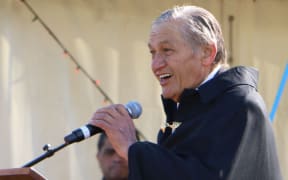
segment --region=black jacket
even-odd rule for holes
[[[241,67],[237,67],[223,72],[219,73],[211,80],[200,86],[198,90],[190,89],[185,89],[180,98],[180,104],[178,108],[172,100],[167,99],[163,99],[163,103],[168,122],[175,121],[182,123],[174,132],[172,135],[168,136],[159,131],[158,140],[158,144],[146,142],[139,142],[132,145],[129,149],[128,157],[129,161],[129,179],[134,180],[213,180],[221,179],[242,180],[277,180],[281,179],[276,150],[271,125],[266,112],[264,103],[256,88],[257,84],[257,71],[251,68]]]

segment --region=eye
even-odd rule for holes
[[[115,151],[114,149],[106,149],[104,152],[105,156],[110,156],[114,155]]]
[[[164,48],[163,51],[164,51],[166,55],[171,55],[173,52],[173,50],[169,48]]]
[[[150,50],[150,52],[152,59],[155,57],[156,51],[154,50]]]

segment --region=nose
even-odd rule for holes
[[[163,55],[159,54],[155,54],[152,58],[151,67],[153,72],[155,72],[160,69],[166,65],[165,57]]]

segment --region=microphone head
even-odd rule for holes
[[[134,119],[139,118],[142,112],[142,108],[140,104],[136,101],[129,101],[126,105],[125,103],[125,107],[129,114],[132,119]]]

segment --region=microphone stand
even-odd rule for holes
[[[70,144],[70,143],[65,142],[67,143],[65,143],[63,144],[58,146],[58,147],[50,149],[51,145],[49,144],[44,145],[43,150],[43,151],[47,151],[45,153],[36,158],[22,166],[22,168],[26,167],[30,167],[49,157],[53,156],[55,152],[59,151],[60,150]]]

